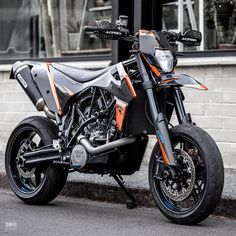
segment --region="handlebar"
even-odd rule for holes
[[[85,32],[94,32],[98,31],[98,27],[96,26],[85,26],[84,29]]]
[[[182,35],[181,33],[177,33],[172,31],[162,31],[163,33],[166,37],[170,44],[171,43],[176,43],[176,41],[179,41]]]
[[[85,26],[84,29],[85,32],[90,32],[94,34],[96,36],[103,39],[120,40],[136,42],[139,41],[138,37],[129,34],[129,30],[127,28],[123,27],[120,25],[114,24],[111,22],[107,20],[103,20],[99,22],[97,26]],[[175,44],[177,41],[189,46],[198,46],[200,45],[202,40],[202,36],[200,32],[195,30],[188,30],[183,33],[177,33],[169,31],[162,31],[162,32],[165,36],[170,44]]]
[[[119,40],[132,41],[137,41],[137,38],[129,34],[129,30],[127,28],[123,27],[120,25],[114,24],[111,22],[107,20],[103,20],[99,22],[97,26],[85,26],[84,29],[85,32],[90,32],[94,34],[96,36],[103,39]]]
[[[188,30],[183,33],[177,33],[169,31],[163,31],[164,35],[166,36],[168,41],[171,43],[175,43],[177,41],[182,43],[188,46],[200,46],[202,40],[202,36],[201,32],[194,30]]]

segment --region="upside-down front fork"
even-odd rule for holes
[[[143,83],[143,89],[144,89],[146,93],[151,115],[152,116],[152,120],[155,126],[156,136],[157,137],[161,152],[164,161],[166,165],[168,165],[170,168],[176,166],[175,159],[175,155],[173,151],[173,147],[168,127],[168,123],[164,113],[161,112],[155,99],[153,88],[153,84],[150,80],[149,76],[143,63],[140,57],[138,56],[137,55],[137,60],[141,75],[142,75]]]
[[[150,110],[150,114],[151,112],[153,123],[154,121],[155,129],[156,137],[157,137],[160,148],[164,162],[169,166],[175,166],[175,157],[174,155],[172,143],[169,132],[167,120],[165,114],[161,112],[160,111],[157,104],[156,103],[153,91],[152,89],[147,89],[146,92],[149,104]]]

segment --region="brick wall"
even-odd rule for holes
[[[33,105],[16,80],[9,80],[9,72],[0,72],[0,153],[5,151],[5,145],[10,134],[16,124],[27,116],[34,115],[38,113]]]
[[[210,91],[202,91],[191,89],[184,89],[184,93],[186,97],[185,106],[186,104],[186,111],[191,113],[194,122],[199,126],[207,130],[217,142],[222,154],[224,161],[226,167],[236,168],[236,77],[236,66],[221,66],[182,66],[177,68],[176,72],[190,75],[197,79],[208,87]],[[10,131],[14,128],[15,124],[24,118],[31,115],[39,114],[29,100],[15,80],[8,80],[9,72],[0,72],[0,152],[4,151],[6,141],[10,134]],[[172,120],[176,124],[176,117],[174,116]]]
[[[184,66],[177,68],[176,73],[184,73],[192,76],[201,82],[209,88],[209,91],[202,91],[191,89],[184,89],[184,93],[186,97],[186,111],[191,113],[194,122],[199,126],[205,129],[214,139],[217,143],[221,151],[224,161],[225,166],[231,168],[236,168],[236,66],[225,65],[221,66],[198,66],[184,67]]]

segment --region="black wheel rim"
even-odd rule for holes
[[[9,167],[12,181],[16,190],[24,194],[32,194],[40,190],[45,180],[45,166],[29,167],[23,167],[17,164],[16,163],[16,157],[25,153],[36,150],[40,148],[44,145],[44,141],[42,139],[40,135],[35,129],[31,128],[24,128],[16,135],[12,145],[12,149],[9,162]]]
[[[187,198],[182,201],[175,201],[171,199],[166,195],[161,186],[161,180],[156,178],[158,170],[157,169],[160,165],[161,160],[160,159],[160,152],[156,153],[156,160],[153,164],[153,168],[152,177],[155,194],[163,206],[170,211],[175,214],[186,214],[194,210],[201,201],[204,195],[206,186],[206,170],[205,163],[203,157],[202,151],[200,149],[197,144],[190,139],[186,137],[178,137],[173,140],[174,149],[178,149],[180,148],[188,153],[194,163],[195,168],[196,176],[193,189],[191,193]]]

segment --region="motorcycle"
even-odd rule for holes
[[[29,204],[45,204],[53,200],[61,191],[66,181],[68,173],[75,171],[82,173],[108,174],[115,179],[128,196],[127,208],[135,208],[138,204],[135,198],[126,188],[122,180],[122,175],[130,175],[139,170],[148,141],[148,135],[156,135],[157,142],[152,151],[149,164],[149,182],[151,194],[157,206],[164,215],[173,222],[181,224],[195,224],[207,218],[214,210],[221,197],[224,180],[224,170],[221,154],[216,144],[209,134],[197,126],[192,120],[190,114],[185,111],[182,86],[207,91],[207,87],[188,75],[180,74],[175,74],[174,69],[177,64],[177,54],[174,49],[173,45],[178,42],[191,46],[199,46],[202,39],[201,33],[190,29],[182,34],[165,31],[160,32],[141,30],[134,36],[130,34],[127,28],[127,18],[121,16],[115,24],[107,20],[102,20],[95,26],[85,26],[84,30],[88,33],[104,39],[132,41],[131,57],[127,60],[97,71],[86,70],[58,63],[31,62],[27,61],[15,63],[12,67],[10,78],[17,80],[38,111],[44,111],[47,117],[35,116],[24,119],[18,124],[11,134],[6,147],[5,162],[6,173],[11,188],[18,198]],[[172,127],[170,120],[175,109],[179,125]]]

